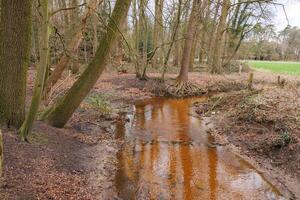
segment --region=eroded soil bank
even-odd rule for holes
[[[117,186],[115,177],[120,171],[119,163],[120,157],[119,151],[122,147],[126,148],[126,140],[118,130],[122,129],[122,124],[128,122],[126,115],[132,112],[131,105],[138,100],[145,100],[162,93],[161,87],[156,80],[138,81],[133,74],[126,74],[106,73],[98,82],[91,94],[76,112],[65,128],[57,129],[40,122],[36,123],[34,129],[34,134],[31,138],[31,143],[21,143],[14,132],[4,129],[4,148],[5,158],[4,179],[0,191],[0,199],[123,199]],[[247,82],[247,74],[238,75],[212,76],[205,74],[191,73],[190,79],[203,86],[205,90],[218,92],[244,89]],[[279,172],[284,171],[285,175],[294,170],[290,165],[281,165],[292,170],[284,170],[268,160],[261,162],[259,153],[248,154],[251,160],[259,161],[257,166],[261,166],[274,177],[274,171]],[[64,92],[75,80],[69,76],[66,80],[59,82],[55,88],[50,94],[50,101],[45,103],[50,103]],[[260,72],[255,74],[255,85],[266,87],[274,86],[277,76],[265,77],[270,76]],[[283,184],[288,182],[283,190],[289,189],[294,192],[292,185],[299,184],[299,179],[293,182],[283,179]],[[298,79],[291,77],[286,77],[289,83],[296,85]],[[31,70],[28,83],[31,87],[33,83],[33,71]],[[241,148],[241,153],[254,152],[249,150]],[[278,182],[282,182],[282,177],[278,176],[275,186]],[[30,100],[32,90],[28,90],[28,100]],[[238,145],[234,140],[228,141],[233,144]],[[213,135],[217,135],[215,130],[211,129]],[[149,74],[151,78],[157,74]],[[218,144],[213,144],[212,150]],[[243,141],[242,136],[238,140]],[[170,78],[176,75],[169,75]],[[294,161],[295,158],[288,158]],[[197,187],[198,183],[192,186]],[[201,190],[202,186],[197,189]],[[101,114],[98,110],[102,110]]]
[[[265,82],[262,84],[258,82],[254,86],[254,90],[247,90],[233,91],[226,93],[220,93],[214,96],[206,103],[195,104],[198,115],[202,117],[209,117],[214,123],[215,127],[209,131],[217,138],[217,142],[223,146],[227,146],[240,154],[253,160],[253,163],[282,187],[288,189],[292,195],[291,198],[296,199],[300,199],[300,186],[299,182],[300,178],[300,115],[299,82],[289,80],[288,84],[282,86]]]

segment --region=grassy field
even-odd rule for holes
[[[277,73],[282,73],[296,75],[300,75],[300,62],[292,62],[274,61],[248,61],[248,62],[252,67],[256,69],[260,69],[269,71]]]

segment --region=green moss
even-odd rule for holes
[[[112,109],[110,105],[109,96],[104,94],[95,93],[91,93],[85,100],[85,102],[102,114],[110,114],[112,111]]]
[[[41,134],[37,132],[32,132],[32,134],[28,135],[28,138],[27,138],[29,142],[29,143],[34,144],[47,144],[49,143],[49,139],[44,135]]]

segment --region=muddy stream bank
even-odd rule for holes
[[[215,143],[214,138],[206,131],[211,128],[211,124],[194,116],[193,103],[206,101],[207,97],[199,98],[176,99],[158,98],[154,98],[135,103],[133,107],[133,113],[127,116],[128,119],[126,123],[120,122],[115,125],[115,134],[117,138],[125,139],[125,143],[118,154],[118,169],[114,183],[120,199],[233,199],[284,199],[279,190],[248,162]]]

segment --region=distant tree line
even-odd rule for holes
[[[253,31],[249,35],[245,40],[241,46],[238,57],[241,59],[266,60],[271,60],[294,61],[300,61],[300,28],[296,27],[287,26],[283,31],[276,32],[275,27],[272,25],[265,26],[257,25]]]

